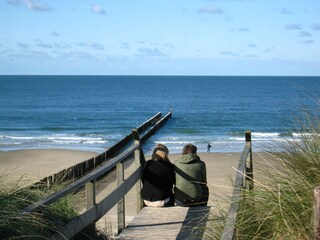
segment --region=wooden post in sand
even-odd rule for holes
[[[254,188],[253,173],[253,163],[252,148],[251,135],[251,131],[247,130],[245,133],[245,136],[246,144],[249,145],[250,149],[249,156],[249,163],[246,159],[246,181],[245,185],[246,189],[251,190]]]
[[[314,240],[320,240],[320,186],[314,188],[314,223]]]

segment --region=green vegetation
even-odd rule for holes
[[[294,141],[291,139],[280,145],[285,151],[275,153],[270,151],[269,156],[267,161],[259,165],[255,164],[255,189],[252,191],[244,191],[239,217],[237,223],[237,239],[313,239],[313,189],[320,184],[320,126],[318,118],[309,115],[299,123],[302,127],[299,128],[299,141]]]
[[[0,239],[47,239],[52,234],[57,231],[59,227],[77,214],[75,207],[73,196],[65,198],[49,207],[45,207],[42,209],[42,213],[22,214],[22,210],[26,207],[47,196],[55,191],[57,189],[37,188],[31,188],[31,186],[21,186],[22,181],[10,182],[7,181],[7,174],[0,174]]]

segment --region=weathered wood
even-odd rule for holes
[[[140,141],[143,143],[148,139],[162,126],[163,126],[168,119],[171,118],[172,114],[170,111],[169,113],[168,113],[162,118],[158,121],[156,122],[155,126],[154,126],[140,138]]]
[[[97,169],[83,177],[67,186],[67,187],[62,189],[58,191],[46,198],[41,200],[34,204],[24,209],[24,212],[31,212],[36,211],[37,208],[44,205],[48,205],[56,201],[61,198],[85,185],[86,183],[91,181],[94,180],[107,171],[114,167],[117,163],[122,161],[128,158],[139,146],[137,146],[133,145],[125,151],[116,157],[112,159],[106,164]]]
[[[142,170],[142,166],[132,174],[110,194],[100,202],[90,209],[86,211],[80,215],[71,220],[63,229],[61,229],[60,233],[54,235],[51,239],[70,239],[78,233],[83,229],[99,219],[115,205],[135,184],[140,177]]]
[[[140,212],[127,226],[120,234],[118,237],[121,239],[165,239],[169,240],[178,239],[205,239],[205,231],[206,225],[212,217],[211,211],[211,207],[180,207],[174,206],[176,207],[155,208],[157,207],[145,207]]]
[[[135,150],[135,165],[136,169],[141,168],[139,167],[144,166],[145,162],[144,154],[143,153],[140,140],[138,131],[134,129],[133,128],[132,133],[134,140],[134,144],[140,146],[139,148]],[[137,214],[143,207],[143,203],[141,195],[141,180],[139,179],[136,184],[136,192],[137,210]]]
[[[24,209],[23,214],[27,214],[31,212],[41,211],[42,207],[55,202],[69,194],[76,191],[86,185],[87,207],[86,211],[73,219],[63,227],[60,232],[54,235],[51,239],[68,239],[73,237],[83,229],[98,220],[115,205],[119,202],[118,209],[118,226],[120,231],[124,228],[125,220],[125,214],[124,197],[128,192],[140,179],[142,172],[142,165],[144,164],[145,160],[142,148],[138,129],[133,129],[132,133],[130,134],[130,139],[134,138],[134,145],[129,147],[117,156],[111,159],[105,164],[94,170],[85,176],[72,183],[68,186]],[[95,186],[95,181],[110,170],[115,168],[117,165],[118,173],[118,187],[110,194],[98,203],[96,203]],[[104,152],[94,158],[71,167],[63,172],[64,178],[69,177],[76,178],[84,174],[87,170],[104,162],[110,152]],[[124,181],[124,171],[123,162],[134,153],[136,153],[136,170]],[[61,178],[61,173],[45,178],[48,185]],[[141,187],[140,183],[140,189],[137,188],[138,192],[137,205],[142,207],[142,201],[140,193]],[[154,118],[146,123],[144,124],[149,124],[159,118],[161,114],[157,114]],[[129,137],[120,144],[121,146]],[[162,119],[155,124],[157,125]]]
[[[313,192],[314,198],[314,240],[320,240],[320,186],[314,188],[314,194]]]
[[[51,239],[58,240],[63,240],[70,239],[78,233],[83,229],[88,226],[96,220],[96,208],[94,207],[74,218],[68,223],[67,223],[63,229],[61,229],[59,233],[54,234],[51,238]]]
[[[159,119],[160,119],[161,115],[161,112],[159,112],[151,118],[140,125],[137,129],[140,134],[155,122]]]
[[[224,230],[222,236],[222,240],[231,240],[235,238],[235,233],[237,217],[239,209],[242,189],[248,185],[249,190],[253,188],[253,174],[250,180],[252,183],[252,187],[247,182],[247,161],[248,155],[252,163],[252,157],[251,132],[246,131],[246,144],[242,152],[239,162],[236,174],[235,179],[231,201],[227,218],[225,223]],[[252,166],[251,168],[250,172],[252,170]]]
[[[251,131],[247,130],[245,133],[246,145],[248,145],[250,149],[249,151],[249,155],[246,159],[246,169],[245,174],[246,178],[245,179],[246,181],[245,188],[251,190],[254,188],[253,173],[253,165],[252,148],[251,135]]]
[[[140,167],[140,168],[136,170],[119,186],[115,189],[113,190],[112,194],[109,195],[96,205],[97,209],[97,219],[99,219],[115,205],[134,185],[140,179],[142,171],[142,167]]]
[[[123,198],[119,200],[118,204],[117,205],[117,225],[116,227],[118,234],[124,229],[125,225],[125,198],[123,195]],[[117,166],[117,186],[119,186],[123,183],[124,179],[124,164],[122,163],[118,163]]]
[[[93,207],[96,203],[95,185],[95,184],[94,180],[87,183],[86,184],[86,209],[89,209]]]
[[[65,169],[58,173],[44,178],[38,182],[33,185],[40,186],[46,183],[50,187],[53,183],[78,178],[85,174],[89,172],[96,167],[102,164],[119,152],[133,140],[132,134],[129,134],[109,148],[104,152],[94,158],[88,160],[73,166],[71,168]],[[161,112],[159,112],[153,116],[149,119],[143,123],[137,128],[139,133],[145,130],[161,118]],[[144,140],[147,140],[152,134],[145,137]],[[68,172],[67,176],[61,172]],[[166,116],[163,118],[167,118]]]

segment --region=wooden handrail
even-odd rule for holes
[[[142,165],[145,160],[139,137],[139,133],[137,129],[133,129],[132,134],[134,141],[133,145],[117,156],[111,159],[107,163],[64,188],[28,207],[24,209],[23,214],[29,214],[33,212],[39,212],[42,208],[51,204],[86,185],[87,206],[87,210],[78,216],[74,218],[61,229],[60,232],[52,236],[52,239],[70,239],[86,227],[98,220],[110,210],[115,205],[119,202],[123,201],[126,194],[140,179],[142,171]],[[117,179],[118,187],[97,204],[95,200],[95,181],[106,172],[113,168],[118,165]],[[123,178],[123,167],[118,167],[134,153],[135,155],[136,169],[125,181]],[[118,231],[119,233],[125,224],[120,222],[124,220],[125,211],[118,206],[118,210],[123,211],[120,213],[118,211]],[[139,202],[137,205],[141,205]],[[119,214],[123,214],[121,217]]]
[[[234,183],[233,192],[230,205],[228,215],[225,224],[224,230],[222,236],[221,240],[230,240],[235,239],[236,222],[239,208],[240,204],[241,196],[242,189],[253,189],[253,168],[252,153],[251,132],[247,130],[245,134],[246,142],[239,161]],[[248,162],[249,159],[249,164]]]

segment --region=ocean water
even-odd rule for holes
[[[316,100],[320,93],[320,77],[273,77],[173,76],[0,76],[0,150],[4,151],[20,149],[58,148],[94,151],[100,153],[128,134],[132,129],[159,112],[165,114],[171,109],[174,116],[148,141],[143,150],[149,154],[156,143],[163,143],[167,145],[171,153],[180,152],[183,145],[189,142],[197,145],[200,152],[205,152],[208,141],[212,145],[211,152],[240,152],[244,146],[244,130],[251,130],[253,145],[256,151],[261,150],[275,141],[282,141],[291,135],[295,136],[295,118],[300,116],[306,108],[319,113],[319,105]]]

